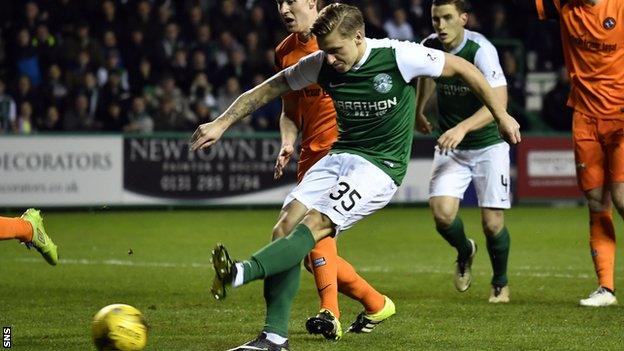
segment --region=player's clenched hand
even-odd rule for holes
[[[279,154],[276,160],[276,163],[274,169],[274,179],[279,179],[283,174],[283,169],[288,163],[294,151],[294,147],[289,144],[283,144]]]
[[[215,121],[202,124],[196,129],[191,138],[190,143],[190,147],[191,151],[207,148],[211,146],[219,140],[225,130],[219,122]]]
[[[503,117],[499,119],[498,124],[499,130],[501,134],[505,140],[512,144],[518,144],[521,140],[520,126],[516,120],[511,116],[506,113]]]
[[[428,120],[426,116],[422,114],[418,114],[416,118],[416,129],[421,133],[426,135],[431,133],[433,129],[431,124]]]
[[[446,153],[450,150],[455,149],[461,142],[466,135],[466,131],[460,126],[458,125],[453,128],[449,129],[438,138],[437,143],[441,153]]]

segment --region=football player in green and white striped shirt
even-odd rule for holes
[[[415,91],[410,83],[418,77],[461,77],[483,100],[493,113],[502,132],[514,143],[520,141],[519,125],[507,112],[479,70],[461,58],[417,44],[392,40],[376,40],[365,38],[362,15],[356,7],[336,3],[323,8],[311,30],[316,37],[321,51],[313,53],[242,95],[215,121],[200,125],[191,138],[191,150],[209,147],[217,141],[229,126],[281,94],[317,83],[333,98],[336,109],[339,135],[329,154],[316,163],[289,195],[310,209],[292,232],[264,247],[247,260],[233,264],[225,248],[219,244],[212,253],[215,272],[212,291],[216,299],[225,297],[226,285],[237,287],[258,279],[265,279],[264,295],[267,305],[267,313],[262,333],[255,339],[233,350],[288,350],[288,323],[293,299],[298,287],[301,262],[319,240],[330,235],[334,236],[351,227],[361,219],[383,207],[389,202],[405,175],[413,133],[415,109]],[[364,326],[377,321],[365,321]]]
[[[454,280],[455,288],[462,293],[470,287],[472,261],[477,249],[475,242],[465,236],[462,221],[458,215],[459,203],[471,181],[475,186],[481,211],[483,228],[493,271],[492,286],[489,303],[509,302],[507,267],[510,242],[508,231],[504,224],[504,210],[510,208],[509,170],[509,146],[501,137],[493,116],[470,87],[457,78],[440,77],[436,79],[420,78],[417,91],[417,129],[427,135],[433,130],[423,111],[427,100],[436,90],[439,115],[439,136],[434,159],[430,182],[430,202],[437,230],[458,252]],[[482,35],[464,28],[468,18],[466,0],[434,0],[431,10],[433,26],[436,31],[422,42],[424,46],[441,50],[471,62],[481,71],[501,102],[507,104],[507,85],[495,47]]]

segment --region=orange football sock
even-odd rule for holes
[[[590,212],[590,247],[595,269],[600,285],[613,291],[614,289],[614,272],[616,245],[615,234],[611,211],[606,212]]]
[[[337,279],[339,287],[339,291],[353,299],[359,301],[364,307],[367,313],[375,313],[380,311],[385,305],[385,297],[376,290],[363,278],[357,273],[352,265],[342,258],[338,256],[337,258],[338,264],[338,274]]]
[[[337,249],[335,239],[331,237],[327,237],[318,242],[309,255],[310,260],[310,264],[313,270],[314,277],[320,301],[320,308],[330,310],[336,318],[340,318],[340,313],[338,305],[337,261]]]
[[[31,224],[27,221],[21,218],[0,217],[0,240],[18,239],[23,242],[29,242],[32,240],[33,230]]]

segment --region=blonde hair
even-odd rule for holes
[[[356,31],[361,30],[364,35],[364,23],[362,14],[357,7],[339,3],[333,3],[323,8],[311,28],[311,32],[317,37],[324,37],[336,30],[344,37],[355,35]]]

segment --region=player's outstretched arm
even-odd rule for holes
[[[430,78],[425,77],[421,77],[417,79],[416,94],[416,126],[417,130],[423,134],[430,134],[433,129],[432,125],[424,114],[424,110],[427,102],[433,93],[435,89],[435,82]]]
[[[288,99],[283,99],[282,104],[282,112],[280,116],[280,124],[281,146],[274,169],[274,179],[279,179],[283,174],[283,169],[288,163],[294,151],[294,147],[299,131],[298,127],[288,115],[290,110],[289,106],[294,103]]]
[[[483,127],[494,121],[492,114],[485,106],[476,111],[473,115],[457,124],[456,126],[448,130],[439,137],[437,141],[439,148],[443,151],[454,149],[459,145],[467,133],[483,128]],[[494,92],[505,107],[507,106],[508,96],[506,85],[493,88]]]
[[[445,64],[442,72],[442,76],[447,77],[458,76],[465,81],[475,95],[479,97],[492,114],[499,127],[502,136],[510,143],[515,144],[521,141],[520,127],[516,120],[506,112],[506,108],[495,93],[479,70],[473,65],[464,59],[454,55],[445,53]]]
[[[291,90],[287,83],[283,70],[275,75],[252,89],[240,95],[218,118],[211,122],[199,125],[193,134],[190,141],[190,146],[191,150],[196,150],[202,148],[208,148],[218,141],[222,135],[230,126],[246,116],[252,113],[273,99]]]

